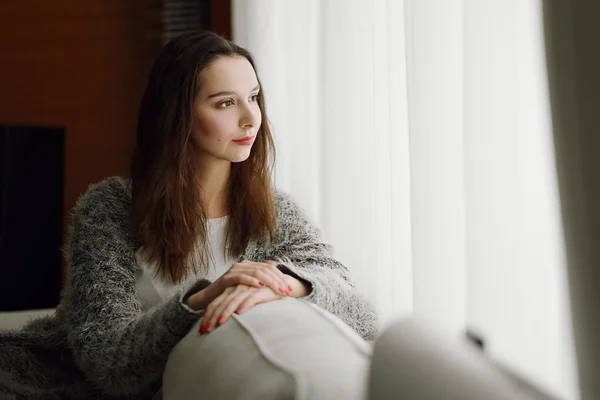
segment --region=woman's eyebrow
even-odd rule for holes
[[[228,95],[233,95],[236,93],[232,91],[220,91],[207,96],[208,99],[212,98],[217,97]],[[260,85],[258,85],[252,89],[251,92],[253,92],[260,89]]]

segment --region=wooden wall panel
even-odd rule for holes
[[[137,108],[151,63],[158,49],[160,28],[159,3],[155,0],[114,0],[92,1],[66,0],[60,1],[32,0],[4,1],[0,7],[0,123],[66,126],[66,144],[64,206],[65,216],[69,215],[79,195],[85,191],[90,183],[96,182],[108,176],[126,174],[134,144]]]
[[[231,0],[212,0],[211,3],[210,30],[230,40],[232,36],[231,15]]]
[[[0,124],[52,125],[66,127],[66,145],[64,204],[65,225],[78,197],[93,183],[113,175],[126,175],[134,146],[137,109],[152,62],[160,47],[160,0],[114,0],[92,1],[68,0],[57,1],[37,0],[2,0],[0,6]],[[231,35],[230,0],[212,0],[211,5],[211,28],[227,37]]]

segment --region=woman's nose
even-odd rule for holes
[[[241,107],[240,114],[240,127],[245,129],[254,127],[257,123],[258,118],[257,117],[257,111],[253,110],[251,104],[245,104]]]

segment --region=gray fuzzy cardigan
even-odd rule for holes
[[[68,268],[67,278],[61,301],[54,316],[37,319],[21,330],[0,334],[0,399],[151,399],[161,385],[161,377],[171,349],[185,336],[203,313],[190,310],[184,303],[186,296],[209,285],[210,281],[200,280],[192,289],[182,290],[167,302],[143,313],[135,292],[135,273],[139,268],[134,257],[137,245],[130,226],[131,191],[129,180],[113,177],[90,187],[77,203],[66,249]],[[355,288],[347,269],[332,257],[330,247],[322,242],[318,231],[289,196],[276,192],[277,216],[276,236],[273,241],[251,242],[240,259],[257,261],[280,260],[286,273],[296,275],[312,284],[312,292],[305,299],[338,316],[366,339],[372,339],[377,332],[377,317],[373,307]]]

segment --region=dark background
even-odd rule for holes
[[[0,6],[0,130],[3,156],[0,160],[0,194],[4,200],[0,247],[0,309],[23,309],[55,306],[65,270],[59,249],[48,248],[48,243],[63,245],[71,212],[78,198],[92,184],[112,175],[127,175],[130,157],[134,149],[137,111],[151,64],[164,42],[182,30],[191,29],[209,29],[229,38],[231,34],[231,6],[229,0],[198,0],[176,1],[142,0],[115,0],[93,1],[67,0],[56,2],[44,0],[2,0]],[[23,127],[62,127],[65,136],[61,139],[55,130],[28,130]],[[54,175],[45,171],[62,170],[62,182]],[[40,215],[47,215],[49,220],[63,223],[45,223],[39,220]],[[51,133],[59,139],[48,139]],[[23,151],[24,146],[32,151]]]

